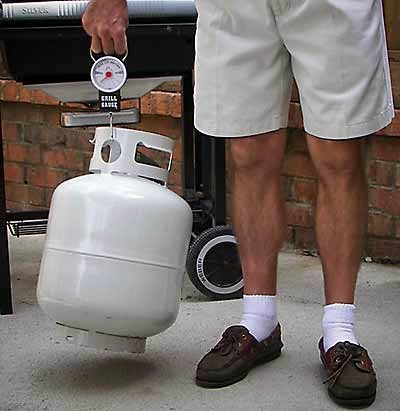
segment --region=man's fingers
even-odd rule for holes
[[[103,53],[107,55],[111,55],[114,54],[115,50],[114,49],[114,43],[111,37],[105,36],[104,35],[101,39]]]
[[[101,41],[99,37],[95,35],[92,36],[91,45],[91,49],[95,54],[99,54],[103,51],[102,49],[102,45]]]
[[[126,53],[127,49],[127,38],[124,30],[122,30],[116,32],[114,38],[113,37],[114,43],[115,53],[120,56],[124,55]]]
[[[94,53],[98,54],[102,52],[107,55],[117,54],[118,55],[124,55],[127,49],[127,38],[124,30],[119,30],[113,33],[106,32],[108,34],[104,33],[101,37],[98,35],[93,35],[91,43],[91,49]],[[114,37],[109,37],[112,35]]]
[[[98,54],[102,52],[107,55],[111,55],[116,53],[123,55],[127,49],[126,29],[129,23],[129,18],[126,0],[90,0],[90,1],[82,17],[82,23],[85,30],[92,38],[91,45],[92,51]]]

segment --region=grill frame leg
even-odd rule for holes
[[[192,71],[182,73],[181,83],[182,103],[182,141],[183,147],[182,170],[181,168],[182,176],[184,198],[189,201],[196,197],[196,175],[195,152],[195,141],[194,118],[193,84],[193,75]]]
[[[4,170],[3,140],[2,124],[1,111],[1,103],[0,105],[0,314],[4,315],[13,313],[11,287],[11,277],[9,257],[9,251],[7,230],[6,217],[5,179]]]

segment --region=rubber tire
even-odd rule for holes
[[[217,245],[223,244],[224,240],[221,238],[219,242],[217,237],[225,237],[223,236],[235,237],[230,226],[216,226],[205,231],[195,239],[191,245],[187,258],[186,265],[186,269],[189,277],[194,286],[203,294],[215,300],[221,300],[237,298],[241,298],[243,294],[243,278],[240,267],[239,268],[240,272],[236,271],[238,274],[237,281],[233,282],[229,288],[233,288],[233,292],[227,292],[227,288],[209,281],[208,282],[207,273],[204,273],[204,266],[205,256]],[[229,244],[236,243],[236,239],[231,239],[234,241],[228,241]],[[239,261],[234,261],[234,266],[240,265]],[[216,241],[216,245],[210,245],[210,241]],[[224,263],[229,263],[229,261],[224,260]],[[205,247],[211,247],[208,251]],[[213,289],[209,289],[210,283]],[[201,267],[202,273],[200,272],[199,267]],[[205,251],[206,255],[202,255]]]

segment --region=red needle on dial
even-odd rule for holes
[[[112,77],[112,73],[111,71],[107,71],[106,73],[105,71],[105,77],[100,81],[102,82],[107,79],[111,78]]]

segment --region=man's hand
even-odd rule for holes
[[[90,0],[90,1],[82,17],[83,26],[88,35],[92,37],[91,46],[91,50],[97,54],[103,52],[107,55],[113,54],[122,55],[126,52],[127,46],[126,29],[129,23],[128,8],[125,0]]]

